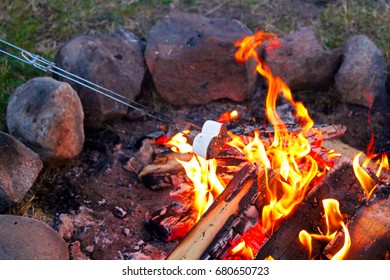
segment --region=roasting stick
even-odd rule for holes
[[[130,99],[125,96],[108,89],[72,73],[61,68],[55,65],[55,63],[45,59],[42,57],[10,43],[0,38],[0,54],[3,54],[30,65],[45,72],[50,72],[89,89],[128,107],[143,113],[148,116],[155,119],[168,124],[172,124],[180,132],[182,132],[177,121],[176,122],[166,115],[159,112],[152,111],[151,109],[135,101]],[[1,44],[6,46],[10,51],[1,48]]]

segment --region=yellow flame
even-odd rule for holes
[[[321,136],[320,132],[313,128],[314,123],[303,104],[295,101],[289,88],[279,77],[274,77],[267,65],[262,62],[257,53],[259,47],[267,40],[275,40],[275,35],[260,31],[254,35],[246,37],[234,44],[239,48],[235,55],[236,59],[241,62],[251,59],[257,62],[256,71],[266,79],[268,84],[268,90],[266,100],[266,115],[268,120],[274,128],[274,134],[271,140],[262,140],[257,130],[250,142],[229,132],[232,141],[227,144],[241,151],[246,157],[247,161],[255,163],[265,169],[267,189],[266,197],[269,202],[263,207],[262,218],[262,225],[270,235],[273,232],[277,221],[289,215],[293,210],[303,199],[314,179],[321,178],[330,167],[323,162],[320,169],[314,157],[318,155],[312,151],[312,144],[307,137],[308,132]],[[216,175],[216,160],[207,161],[195,155],[189,162],[180,161],[194,185],[195,191],[195,204],[199,211],[198,220],[215,198],[225,188]],[[276,105],[280,95],[289,102],[294,110],[301,128],[300,132],[289,132],[276,110]],[[175,139],[171,144],[177,152],[193,152],[187,146],[180,148],[173,144],[187,138],[178,135],[179,140]],[[237,117],[238,111],[233,112],[222,115],[219,121],[228,122]],[[267,169],[273,169],[276,179],[269,183]],[[328,159],[338,156],[332,152],[328,152]],[[316,141],[315,148],[321,148],[321,141]]]
[[[378,185],[370,175],[363,169],[368,167],[371,163],[378,155],[368,154],[363,163],[361,167],[360,162],[360,156],[363,154],[360,152],[353,158],[353,167],[355,175],[364,191],[367,199],[371,197]],[[388,170],[389,166],[388,159],[386,153],[382,153],[380,159],[373,163],[373,169],[377,169],[375,175],[379,180],[382,170]]]
[[[299,239],[301,243],[302,244],[308,249],[309,253],[309,259],[311,259],[312,251],[312,238],[310,234],[306,231],[305,230],[301,230],[299,234]]]
[[[218,177],[216,173],[217,163],[215,159],[207,160],[194,154],[189,161],[176,160],[184,167],[186,174],[193,184],[194,188],[194,206],[198,213],[196,222],[198,221],[203,214],[210,206],[218,195],[224,190],[225,186]],[[167,144],[172,146],[172,151],[180,153],[192,153],[192,146],[187,143],[187,138],[181,133],[177,133]]]
[[[240,256],[240,259],[252,260],[254,257],[251,247],[247,245],[245,241],[243,240],[234,247],[231,251],[230,255],[239,256]]]
[[[339,202],[334,199],[323,199],[323,204],[325,215],[324,213],[327,229],[327,234],[309,234],[307,231],[303,230],[299,233],[299,239],[302,244],[308,249],[309,253],[309,258],[311,258],[312,250],[312,239],[320,240],[325,241],[330,241],[334,239],[338,231],[342,229],[344,233],[344,242],[343,247],[330,259],[335,260],[340,260],[344,258],[349,249],[351,245],[351,241],[348,229],[345,225],[343,220],[342,215],[339,209]]]
[[[292,94],[288,86],[278,77],[273,76],[268,66],[263,63],[259,57],[256,50],[265,40],[273,40],[276,36],[261,31],[252,36],[246,37],[236,44],[239,48],[236,54],[237,61],[245,61],[253,58],[257,63],[256,71],[266,79],[268,83],[268,90],[266,100],[266,114],[267,118],[274,128],[274,137],[272,142],[266,150],[257,133],[251,143],[244,145],[237,137],[232,137],[233,141],[228,144],[243,152],[247,157],[248,161],[259,163],[262,167],[271,168],[277,173],[277,180],[268,186],[268,194],[269,204],[263,208],[262,217],[263,226],[272,233],[274,229],[276,221],[288,215],[293,210],[296,205],[302,201],[313,179],[323,174],[319,172],[318,164],[313,158],[311,154],[311,144],[305,135],[313,129],[314,122],[310,117],[307,110],[302,103],[294,101]],[[289,132],[285,124],[277,113],[276,108],[277,100],[279,96],[283,96],[292,106],[295,110],[297,119],[301,126],[301,130],[297,133]],[[321,133],[317,130],[317,134]]]

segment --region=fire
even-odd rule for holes
[[[308,249],[309,253],[309,259],[311,258],[312,252],[312,241],[313,239],[317,240],[328,241],[328,242],[334,239],[339,230],[342,229],[344,233],[344,242],[343,246],[332,258],[332,260],[340,260],[344,258],[349,249],[351,245],[351,241],[350,237],[349,232],[343,221],[342,215],[339,209],[339,202],[334,199],[326,199],[322,200],[325,213],[324,215],[326,220],[327,232],[325,235],[320,234],[309,234],[307,231],[303,230],[299,233],[299,239],[302,244]]]
[[[254,257],[252,249],[250,246],[248,246],[244,240],[243,240],[231,250],[230,255],[226,258],[228,259],[232,259],[249,260],[253,260]]]
[[[376,154],[374,152],[374,133],[372,132],[370,141],[367,148],[367,155],[361,167],[360,162],[360,156],[363,154],[360,152],[354,157],[353,162],[353,167],[355,175],[364,191],[368,201],[372,195],[377,187],[381,177],[382,170],[388,171],[389,169],[388,157],[387,157],[386,153]],[[373,100],[371,96],[368,92],[365,92],[365,95],[368,100],[370,104],[368,115],[368,123],[373,132],[373,129],[370,114],[371,108],[373,104]],[[376,170],[375,176],[376,176],[378,180],[376,182],[373,178],[374,176],[370,176],[367,170]]]
[[[233,111],[224,113],[218,118],[217,122],[224,123],[228,123],[232,122],[232,121],[237,119],[239,114],[237,110],[233,110]]]
[[[277,180],[269,184],[267,189],[268,205],[264,206],[262,214],[262,222],[263,226],[269,233],[273,232],[276,222],[290,214],[297,204],[302,201],[310,186],[313,180],[322,176],[331,163],[327,163],[323,166],[319,166],[312,148],[321,144],[314,142],[312,144],[307,136],[309,132],[313,132],[321,138],[321,133],[313,128],[314,122],[310,117],[307,110],[302,103],[294,101],[292,94],[288,86],[278,77],[273,76],[268,66],[263,63],[259,57],[256,50],[266,40],[272,41],[275,47],[275,35],[261,31],[252,36],[246,37],[236,43],[239,48],[235,56],[238,61],[242,62],[253,58],[257,63],[256,71],[266,79],[268,83],[268,90],[266,100],[266,115],[268,120],[274,128],[275,132],[271,143],[264,143],[259,139],[259,135],[255,133],[253,141],[247,144],[244,143],[241,138],[230,135],[233,139],[229,144],[243,152],[247,157],[248,161],[257,162],[261,167],[266,169],[271,168],[277,173]],[[280,95],[289,102],[295,110],[297,121],[301,126],[300,132],[289,132],[283,121],[277,113],[276,108],[277,99]],[[331,154],[329,158],[334,157]]]
[[[266,116],[269,122],[274,128],[274,133],[270,140],[262,139],[257,131],[249,142],[241,137],[228,132],[232,140],[226,144],[237,149],[243,153],[248,161],[256,164],[267,173],[271,168],[276,175],[276,180],[269,181],[266,177],[268,203],[263,207],[261,220],[262,234],[271,235],[280,220],[288,216],[303,199],[307,192],[314,183],[319,180],[332,165],[337,155],[333,151],[328,151],[326,160],[318,154],[321,149],[322,139],[321,132],[313,127],[314,123],[303,104],[295,101],[289,88],[279,77],[274,77],[267,65],[263,63],[257,53],[257,49],[266,41],[271,41],[272,48],[280,46],[275,35],[261,31],[252,36],[246,37],[234,44],[239,48],[235,55],[236,60],[242,62],[253,58],[257,63],[256,71],[268,81],[268,90],[266,100]],[[195,196],[195,204],[198,210],[198,219],[207,209],[216,197],[223,191],[224,187],[216,173],[216,163],[215,159],[207,160],[196,155],[195,154],[189,162],[180,162],[184,166],[187,176],[193,181]],[[288,101],[294,109],[297,122],[301,127],[300,131],[290,132],[275,109],[279,95]],[[174,151],[188,153],[192,152],[191,146],[186,141],[186,137],[180,133],[169,142]],[[244,258],[253,258],[253,252],[244,235],[243,241],[236,246],[230,254],[235,253],[240,255]],[[238,111],[222,114],[218,122],[232,122],[238,115]]]
[[[185,170],[187,175],[192,182],[194,187],[194,195],[195,193],[194,204],[195,208],[198,213],[196,222],[198,221],[202,215],[208,208],[219,194],[223,191],[225,187],[221,180],[219,180],[217,174],[216,175],[217,164],[215,159],[207,160],[194,154],[189,161],[177,161],[181,163]],[[192,146],[188,143],[185,134],[181,133],[179,133],[166,143],[171,146],[172,151],[180,153],[192,153]]]
[[[363,154],[360,152],[353,158],[353,166],[354,172],[357,178],[365,193],[367,200],[369,199],[377,187],[380,180],[381,174],[383,170],[388,171],[389,169],[388,157],[387,157],[386,153],[378,154],[368,154],[366,158],[363,162],[362,167],[360,164],[360,156]],[[376,181],[371,177],[367,171],[365,171],[369,169],[376,170],[375,176],[379,179]]]

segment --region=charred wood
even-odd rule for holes
[[[360,208],[354,216],[350,220],[347,225],[351,239],[351,245],[344,259],[355,260],[382,260],[386,259],[386,255],[390,250],[390,199],[383,199]],[[342,247],[344,240],[344,233],[339,233],[334,240],[327,245],[323,253],[329,258]]]
[[[172,179],[170,176],[175,174],[184,173],[184,168],[177,160],[187,161],[191,159],[193,155],[191,154],[182,154],[171,152],[163,153],[158,155],[152,164],[146,165],[138,175],[142,181],[144,185],[152,189],[160,189],[166,187],[172,187]]]
[[[266,183],[264,170],[259,168],[254,164],[247,163],[233,178],[224,191],[216,200],[190,232],[179,244],[170,255],[168,259],[224,259],[230,252],[242,239],[241,237],[258,223],[262,211],[262,207],[264,203]],[[272,172],[268,171],[268,175],[271,181],[274,177]]]
[[[326,232],[322,206],[320,202],[324,199],[329,198],[337,199],[340,203],[340,212],[344,215],[346,221],[350,220],[360,208],[365,207],[364,194],[354,174],[351,160],[345,156],[341,156],[335,165],[321,181],[308,194],[302,203],[297,207],[296,211],[281,224],[266,243],[262,246],[255,259],[264,259],[271,255],[275,259],[308,259],[308,253],[305,247],[300,243],[298,235],[301,230],[305,230],[311,233],[321,234],[322,232]],[[316,240],[313,245],[313,256],[320,256],[326,245]]]

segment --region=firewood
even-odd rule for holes
[[[180,154],[178,153],[170,152],[168,153],[164,153],[157,156],[153,163],[146,166],[141,171],[138,176],[142,181],[144,185],[152,189],[159,189],[165,187],[171,187],[172,183],[171,178],[167,175],[177,174],[184,171],[183,166],[176,160],[178,159],[184,161],[190,160],[193,155],[191,154]]]
[[[343,125],[339,124],[330,125],[324,124],[316,124],[313,129],[308,132],[306,136],[309,137],[314,137],[320,130],[322,140],[326,140],[335,138],[344,134],[347,128]],[[270,134],[273,134],[275,129],[274,127],[264,127],[256,124],[254,125],[247,125],[244,127],[237,127],[228,131],[238,135],[248,135],[253,134],[253,132],[257,130],[261,133],[262,137],[268,138]],[[296,124],[292,125],[285,125],[289,132],[298,132],[303,128],[299,125]]]
[[[351,239],[351,245],[344,259],[355,260],[384,260],[386,255],[390,252],[390,199],[383,199],[360,208],[357,212],[351,219],[347,225]],[[325,248],[324,253],[329,258],[337,252],[344,242],[344,234],[338,234],[334,240]]]
[[[342,142],[338,139],[330,139],[332,140],[327,140],[322,143],[322,146],[327,149],[330,150],[334,150],[339,153],[340,153],[344,156],[349,157],[347,158],[353,159],[360,151],[354,148],[349,145]]]
[[[184,259],[191,260],[200,259],[203,254],[207,254],[207,250],[213,242],[215,235],[221,231],[227,223],[232,222],[236,217],[234,216],[237,212],[243,199],[253,185],[257,185],[256,181],[258,168],[255,164],[248,163],[236,174],[222,193],[202,216],[200,220],[196,224],[181,241],[177,247],[171,252],[167,259],[173,260],[177,259],[184,260]]]
[[[193,227],[196,221],[197,213],[193,208],[187,205],[185,207],[184,205],[174,202],[168,206],[156,211],[149,213],[147,213],[146,217],[145,226],[153,232],[158,235],[158,237],[168,242],[178,240],[184,237],[189,230]]]
[[[298,237],[300,230],[306,230],[307,232],[320,234],[322,232],[326,232],[321,201],[326,198],[332,198],[337,199],[340,203],[340,212],[349,220],[359,209],[365,205],[363,198],[363,192],[354,174],[351,159],[341,155],[336,164],[325,176],[307,195],[303,202],[297,208],[293,214],[285,220],[277,229],[272,236],[262,247],[256,256],[256,259],[264,259],[270,255],[275,259],[305,259],[309,258],[307,250],[300,242]],[[325,244],[315,241],[313,243],[313,256],[320,255]]]

